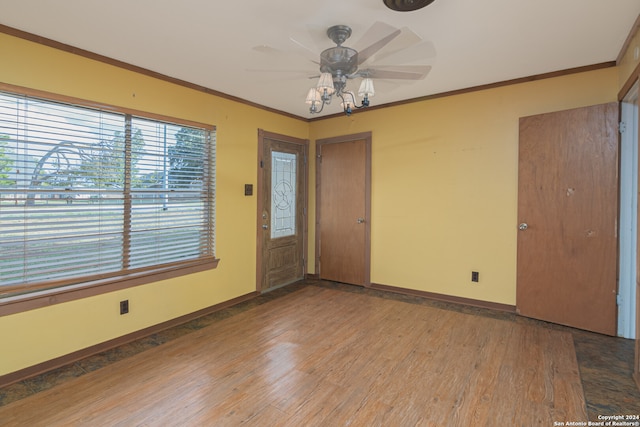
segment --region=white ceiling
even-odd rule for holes
[[[398,28],[406,27],[423,40],[398,56],[380,60],[373,59],[371,63],[433,65],[426,79],[414,81],[376,81],[376,93],[370,104],[378,105],[492,83],[615,60],[640,12],[640,0],[437,0],[426,8],[413,12],[396,12],[386,8],[381,0],[226,0],[0,0],[0,24],[48,38],[304,118],[312,117],[304,101],[308,88],[316,83],[308,78],[318,73],[317,59],[321,51],[335,45],[326,35],[326,28],[338,24],[350,25],[354,33],[343,45],[360,49],[374,40],[358,41],[373,24],[382,23]],[[323,115],[340,112],[335,102],[323,110]],[[356,91],[359,82],[353,81],[348,86]]]

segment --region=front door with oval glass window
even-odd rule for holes
[[[307,141],[261,132],[261,147],[260,172],[261,178],[259,224],[259,234],[261,234],[261,245],[258,282],[260,291],[267,291],[299,280],[304,277],[305,207],[306,175],[305,161]]]

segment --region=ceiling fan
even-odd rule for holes
[[[374,95],[373,82],[389,90],[412,81],[424,79],[431,69],[430,63],[436,55],[435,48],[430,41],[426,41],[407,27],[397,28],[382,22],[374,22],[351,48],[344,45],[351,36],[352,30],[348,25],[335,25],[322,32],[317,31],[317,27],[289,38],[290,45],[285,51],[264,45],[257,46],[252,49],[264,56],[262,61],[266,68],[248,70],[264,74],[272,72],[291,74],[292,78],[318,79],[318,85],[308,91],[306,101],[312,114],[320,113],[326,104],[330,103],[333,95],[341,99],[343,110],[349,115],[354,109],[366,107],[369,103],[369,98]],[[360,104],[356,106],[356,94],[346,89],[348,80],[361,79],[362,83],[358,95],[364,98]],[[327,37],[336,45],[323,50],[312,47],[327,45]]]
[[[422,41],[416,34],[407,29],[396,29],[383,23],[376,23],[365,35],[378,32],[381,28],[388,31],[385,35],[360,51],[343,45],[352,33],[351,27],[344,25],[335,25],[328,28],[326,35],[337,45],[321,52],[319,66],[320,74],[317,86],[308,91],[306,102],[309,106],[310,113],[314,114],[322,111],[325,105],[329,104],[334,94],[341,99],[344,112],[348,115],[356,108],[363,108],[369,106],[369,98],[375,94],[373,79],[421,80],[425,78],[432,66],[427,65],[375,65],[376,60],[383,59],[393,59],[394,55],[400,60],[408,61],[407,54],[401,59],[398,54],[403,50]],[[356,105],[356,97],[354,92],[346,90],[347,81],[356,78],[363,78],[357,95],[363,97],[360,105]],[[401,39],[404,30],[406,36],[404,42],[397,43],[393,46],[392,41]],[[386,47],[391,47],[385,54],[381,51]],[[418,49],[417,54],[424,53],[424,48],[421,53]],[[425,59],[418,55],[418,59]]]

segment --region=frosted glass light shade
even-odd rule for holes
[[[359,96],[365,96],[370,97],[374,96],[375,92],[373,83],[372,79],[368,78],[366,78],[362,80],[358,93]]]
[[[321,103],[321,98],[319,93],[317,89],[315,88],[310,88],[307,95],[306,100],[306,104],[312,105]]]
[[[317,89],[322,92],[326,90],[329,95],[334,93],[335,89],[333,83],[333,76],[329,73],[322,73],[319,80],[317,85]]]
[[[353,108],[355,105],[355,96],[354,92],[350,91],[345,91],[347,92],[343,92],[343,102],[341,103],[341,107],[345,110],[349,107]]]

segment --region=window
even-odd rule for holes
[[[214,127],[155,120],[126,112],[110,111],[0,92],[0,298],[40,290],[160,270],[176,270],[186,266],[214,263],[215,161],[215,131]]]

